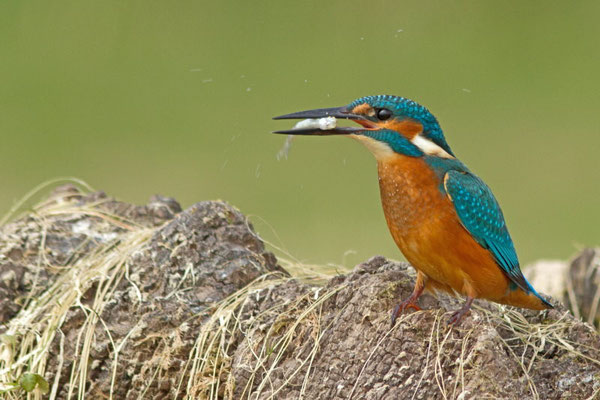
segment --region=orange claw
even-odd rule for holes
[[[416,279],[415,286],[411,295],[406,299],[397,305],[394,309],[391,316],[391,326],[394,326],[397,318],[399,315],[409,308],[411,308],[417,311],[421,311],[421,309],[416,302],[423,292],[425,288],[425,282],[426,276],[421,272],[417,270],[417,275]]]
[[[421,311],[421,307],[414,303],[408,303],[410,304],[405,304],[407,305],[403,308],[402,312],[409,308],[411,308],[415,310],[416,311]]]
[[[416,303],[416,299],[418,296],[411,295],[411,296],[402,302],[396,305],[392,313],[391,320],[391,326],[394,326],[396,321],[397,317],[405,311],[410,308],[414,309],[416,311],[421,311],[421,309]]]
[[[467,297],[467,300],[463,307],[456,311],[452,314],[448,321],[448,324],[454,326],[458,324],[470,309],[472,303],[474,299],[473,297]]]

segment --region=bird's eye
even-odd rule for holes
[[[376,114],[378,119],[383,121],[388,119],[392,116],[392,112],[390,110],[383,108],[377,110],[377,114]]]

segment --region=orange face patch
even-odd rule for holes
[[[366,102],[355,107],[352,111],[353,114],[369,116],[374,116],[375,114],[375,110],[368,104]]]
[[[378,125],[379,127],[396,131],[400,133],[408,139],[411,140],[418,134],[422,133],[423,129],[423,125],[417,121],[406,118],[408,119],[398,120],[392,119],[384,122]]]
[[[400,120],[391,117],[389,120],[372,122],[367,120],[356,120],[356,122],[369,129],[386,129],[393,130],[400,133],[408,139],[411,140],[423,131],[423,125],[414,119],[407,118]],[[351,111],[354,114],[370,117],[374,117],[376,113],[374,108],[367,103],[363,103],[353,108]]]

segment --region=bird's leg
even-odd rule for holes
[[[417,270],[417,276],[414,289],[411,295],[406,299],[400,303],[396,305],[392,313],[391,318],[391,325],[394,326],[397,317],[407,309],[412,308],[417,311],[420,311],[421,309],[416,302],[423,292],[425,288],[425,284],[426,276],[421,272]]]
[[[461,308],[452,314],[448,322],[449,325],[457,325],[468,311],[469,311],[472,303],[474,299],[473,297],[468,296],[466,301],[462,308]]]

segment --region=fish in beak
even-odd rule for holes
[[[352,113],[346,106],[341,107],[327,108],[309,110],[287,114],[272,118],[276,120],[287,119],[303,119],[303,121],[298,122],[293,129],[287,130],[280,130],[272,132],[277,134],[298,135],[351,135],[365,130],[365,126],[372,124],[364,116]],[[362,127],[337,127],[337,119],[346,119],[356,121],[362,125]]]

